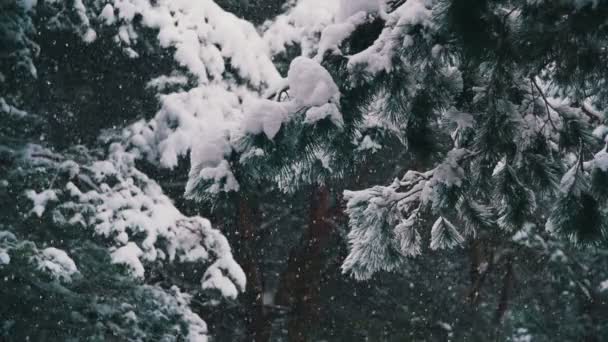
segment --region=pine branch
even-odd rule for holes
[[[591,122],[597,121],[598,123],[603,121],[602,115],[598,113],[586,103],[582,103],[584,104],[580,107],[583,113],[587,115],[590,118]]]
[[[406,2],[408,0],[388,0],[387,3],[387,12],[390,13],[394,11]]]
[[[545,106],[548,120],[554,130],[557,130],[556,126],[552,120],[551,118],[551,114],[549,108],[551,107],[554,111],[558,112],[555,108],[551,106],[547,98],[540,87],[536,81],[534,77],[530,77],[531,82],[532,82],[537,89],[543,99]]]
[[[534,78],[535,77],[530,77],[531,82],[534,84],[543,99],[547,113],[548,119],[554,129],[557,129],[551,118],[549,108],[556,112],[556,113],[560,114],[559,110],[549,102],[546,96]],[[581,112],[589,118],[591,122],[602,122],[603,119],[601,115],[587,104],[588,103],[584,103],[580,106],[577,106],[576,103],[574,105],[581,110]]]

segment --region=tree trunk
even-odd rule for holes
[[[319,305],[318,300],[322,277],[322,269],[325,262],[322,252],[332,234],[334,227],[329,220],[332,213],[330,191],[323,185],[314,190],[312,195],[308,228],[303,237],[300,246],[294,249],[290,254],[286,270],[282,275],[276,297],[277,303],[291,307],[288,325],[289,342],[306,342],[306,334],[317,320],[319,313]]]
[[[594,288],[587,288],[589,295],[582,303],[582,311],[583,315],[588,321],[590,328],[585,329],[585,334],[583,338],[583,342],[596,342],[603,341],[604,336],[601,336],[601,331],[596,327],[600,327],[604,318],[607,317],[608,311],[608,307],[606,302],[602,300]]]
[[[470,270],[471,286],[468,292],[467,297],[468,302],[473,306],[477,305],[479,301],[481,288],[488,274],[493,266],[493,251],[487,246],[488,242],[479,238],[472,241],[470,249],[470,255],[471,265]]]
[[[513,257],[508,255],[505,267],[506,268],[504,277],[503,278],[502,288],[498,305],[496,312],[495,319],[495,324],[499,325],[502,321],[502,319],[508,308],[509,302],[511,300],[511,296],[515,283],[513,267]]]
[[[247,279],[247,284],[246,291],[243,297],[245,302],[246,310],[246,326],[247,332],[246,341],[264,342],[269,341],[271,330],[271,323],[265,311],[263,300],[263,281],[262,274],[259,263],[259,257],[255,252],[257,214],[251,205],[248,198],[239,194],[238,205],[238,225],[240,240],[239,257],[239,263],[245,272]]]

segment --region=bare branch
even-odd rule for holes
[[[537,89],[543,99],[545,106],[547,114],[548,120],[554,130],[557,130],[556,126],[552,120],[551,118],[550,107],[557,112],[557,111],[548,101],[548,100],[540,87],[534,78],[535,77],[530,77],[531,82],[532,82]]]

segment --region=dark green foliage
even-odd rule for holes
[[[574,242],[583,244],[590,243],[597,243],[606,237],[606,217],[602,213],[602,209],[596,199],[587,193],[583,193],[579,196],[564,196],[558,200],[552,214],[552,222],[558,233],[568,237]]]
[[[9,149],[10,160],[0,171],[0,179],[3,183],[0,192],[1,211],[4,222],[0,227],[0,252],[8,252],[10,263],[0,265],[0,315],[3,323],[0,327],[0,336],[8,341],[39,340],[80,340],[101,341],[114,340],[135,341],[148,338],[161,339],[166,338],[179,340],[188,334],[188,327],[182,324],[190,312],[175,298],[181,293],[155,286],[147,285],[133,277],[126,268],[112,264],[106,242],[103,238],[94,237],[90,228],[77,224],[60,223],[59,212],[51,211],[49,207],[40,218],[29,211],[32,205],[25,195],[25,190],[31,188],[46,188],[65,183],[70,170],[55,169],[44,163],[23,163],[23,151]],[[41,250],[48,247],[56,247],[67,252],[77,265],[78,272],[66,277],[58,276],[53,270],[43,268]],[[72,159],[84,163],[92,156],[83,148],[70,151]],[[53,158],[58,157],[41,148],[39,158]]]
[[[483,116],[477,119],[479,125],[474,144],[474,147],[481,152],[481,163],[480,167],[482,179],[487,179],[492,168],[503,156],[513,157],[516,149],[516,142],[520,127],[520,120],[516,115],[514,105],[510,102],[499,100],[490,100],[496,104],[491,105],[487,112],[482,114]]]
[[[126,123],[155,113],[158,105],[154,92],[146,88],[147,81],[170,70],[174,63],[167,51],[160,50],[156,43],[154,33],[143,30],[137,48],[140,53],[139,58],[131,58],[117,48],[110,29],[98,33],[101,37],[92,43],[85,43],[78,35],[44,29],[40,31],[40,48],[42,53],[36,64],[40,71],[37,79],[31,90],[37,96],[28,95],[36,100],[28,102],[25,108],[49,117],[49,138],[59,146],[67,146],[74,143],[92,144],[99,130],[125,126]],[[71,47],[66,51],[65,46]]]
[[[24,2],[2,1],[0,6],[0,157],[0,254],[9,255],[10,261],[0,265],[0,341],[103,341],[184,340],[188,334],[193,313],[187,304],[188,295],[169,285],[185,278],[179,265],[173,270],[164,269],[152,286],[135,278],[127,268],[111,263],[109,239],[94,235],[93,223],[69,223],[61,214],[71,217],[75,214],[90,215],[85,209],[53,211],[54,200],[40,217],[32,212],[32,201],[27,198],[26,190],[63,189],[70,180],[83,189],[94,191],[100,189],[91,180],[88,167],[104,155],[98,137],[103,129],[114,129],[138,118],[151,115],[156,111],[157,101],[145,85],[150,79],[173,68],[172,58],[156,44],[156,33],[141,29],[139,47],[140,59],[130,59],[110,37],[118,31],[116,27],[100,28],[96,42],[88,44],[83,41],[80,20],[72,8],[73,2],[41,2],[28,13],[21,6]],[[42,266],[44,249],[54,247],[64,250],[76,264],[79,271],[66,278]],[[200,293],[201,271],[189,272],[195,279],[188,279]],[[79,170],[77,175],[70,175],[73,165]],[[108,177],[106,184],[113,186],[115,181]],[[57,201],[68,202],[67,198],[60,197]]]
[[[462,188],[458,186],[454,185],[439,184],[434,187],[434,195],[432,205],[433,212],[439,214],[448,210],[451,210],[456,207],[456,203],[458,202],[462,195]]]
[[[85,339],[89,341],[128,340],[173,338],[177,339],[186,337],[187,333],[179,326],[182,314],[177,302],[171,302],[171,294],[159,287],[147,286],[135,281],[119,267],[111,265],[109,256],[105,248],[79,240],[77,245],[70,249],[80,271],[69,281],[64,281],[54,278],[39,268],[34,259],[36,246],[31,242],[22,242],[11,254],[12,259],[9,265],[0,268],[0,299],[3,304],[0,310],[3,324],[0,328],[0,335],[7,341],[42,340],[52,340],[73,341]]]
[[[576,244],[597,244],[602,242],[606,237],[607,233],[605,209],[601,205],[601,204],[590,192],[590,186],[588,176],[577,168],[575,172],[570,171],[565,177],[565,181],[570,183],[562,184],[562,188],[550,216],[549,228],[559,234],[566,237]]]
[[[517,51],[521,51],[521,60],[537,70],[543,69],[550,61],[556,64],[550,72],[555,81],[574,93],[576,99],[582,99],[590,95],[585,88],[593,87],[592,93],[598,96],[598,100],[606,104],[606,94],[602,86],[606,68],[606,54],[600,48],[606,40],[605,13],[608,5],[605,1],[591,2],[586,2],[584,6],[576,6],[577,1],[541,1],[535,4],[531,3],[522,6],[522,16],[526,21],[522,23],[517,42],[518,46]]]
[[[354,54],[360,52],[365,49],[372,44],[374,40],[378,38],[379,35],[384,27],[384,21],[380,18],[375,18],[372,22],[368,23],[358,26],[350,37],[344,43],[344,50],[347,55]]]
[[[218,0],[216,3],[226,10],[233,13],[238,16],[257,25],[261,24],[265,21],[270,19],[279,14],[284,7],[287,2],[286,0]]]
[[[474,201],[473,200],[462,197],[457,204],[458,217],[461,219],[464,224],[464,235],[475,235],[479,232],[490,229],[496,225],[496,219],[494,214],[492,208],[485,206]]]
[[[492,26],[492,17],[493,13],[489,10],[490,5],[488,0],[456,0],[452,1],[445,1],[445,15],[447,19],[446,29],[452,32],[456,38],[461,40],[459,42],[463,47],[465,52],[465,56],[472,56],[484,58],[487,54],[495,52],[495,45],[497,41],[495,33],[496,28]]]
[[[559,143],[561,148],[565,150],[578,151],[581,146],[593,146],[596,142],[595,138],[591,134],[588,125],[577,118],[565,118],[562,129],[560,132],[560,138]]]
[[[590,187],[591,191],[595,198],[597,198],[600,203],[605,203],[608,198],[608,173],[600,168],[594,167],[591,172],[590,179]]]
[[[536,209],[536,197],[532,191],[524,186],[518,178],[513,168],[507,164],[496,174],[496,184],[494,197],[495,205],[498,209],[498,223],[503,228],[511,231],[521,229],[535,211]]]
[[[32,37],[35,33],[35,28],[31,18],[22,4],[14,0],[1,0],[0,6],[0,91],[4,92],[10,89],[10,85],[14,85],[16,80],[30,77],[35,68],[33,59],[38,56],[39,50],[35,42]]]
[[[563,174],[563,167],[548,145],[544,137],[537,135],[534,139],[528,150],[522,152],[521,157],[521,162],[517,167],[517,171],[521,178],[521,181],[540,195],[541,200],[546,196],[554,194],[558,187],[561,175]]]

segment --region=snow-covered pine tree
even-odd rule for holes
[[[129,340],[207,338],[206,319],[211,334],[222,331],[218,339],[277,339],[376,340],[385,339],[440,340],[537,339],[589,339],[605,336],[606,259],[598,236],[604,235],[606,164],[604,109],[604,1],[320,0],[288,1],[284,13],[257,27],[236,17],[245,16],[257,24],[276,14],[282,0],[162,1],[18,1],[0,3],[0,162],[0,200],[7,219],[0,228],[0,275],[4,307],[0,311],[2,339],[108,339],[112,336]],[[249,281],[242,302],[223,311],[217,300],[244,291],[244,280],[222,235],[196,214],[202,213],[226,234]],[[376,275],[373,282],[357,282],[339,274],[346,238],[352,247],[342,267],[362,280],[384,270],[403,272]],[[195,210],[181,198],[189,155],[191,163],[187,193],[205,204]],[[340,192],[344,189],[367,189],[344,192],[351,233],[340,218]],[[279,327],[288,315],[287,332]],[[288,260],[285,250],[296,245]],[[468,249],[449,248],[466,243]],[[473,305],[461,305],[463,296]]]
[[[602,137],[596,138],[590,132],[605,119],[597,109],[605,106],[605,95],[595,87],[603,81],[601,68],[597,64],[603,58],[598,49],[605,41],[604,36],[590,35],[598,27],[575,25],[581,20],[591,23],[598,22],[605,4],[574,1],[551,5],[544,2],[497,2],[477,1],[472,5],[459,1],[413,1],[404,3],[387,17],[384,29],[374,43],[362,52],[351,56],[348,63],[353,76],[374,81],[385,75],[400,74],[402,78],[417,80],[397,93],[412,92],[414,96],[395,98],[403,108],[395,119],[406,121],[420,103],[427,104],[421,110],[429,122],[438,123],[443,132],[430,138],[451,137],[449,144],[443,144],[445,159],[431,168],[413,170],[389,187],[346,193],[352,229],[351,238],[352,250],[344,265],[345,271],[353,271],[356,277],[367,278],[376,271],[383,269],[391,270],[420,247],[409,242],[426,227],[420,216],[432,217],[436,223],[430,232],[431,248],[454,246],[465,233],[475,239],[489,235],[506,239],[530,223],[558,232],[565,232],[575,242],[604,243],[606,231],[603,210],[599,205],[604,195],[593,191],[586,185],[596,159],[592,154],[603,147]],[[567,49],[556,40],[537,34],[554,26],[561,28],[560,35],[575,45]],[[369,244],[381,238],[376,234],[385,234],[382,252]],[[378,208],[387,208],[379,219],[368,219],[369,215],[378,215]],[[588,53],[589,63],[583,63],[579,58]],[[444,94],[425,91],[427,87],[432,91],[451,90]],[[592,220],[582,225],[576,217]],[[406,227],[415,231],[403,234]],[[553,216],[546,222],[538,217],[548,217]]]
[[[162,339],[206,340],[208,334],[207,325],[189,306],[193,298],[210,305],[219,298],[226,297],[234,299],[245,286],[245,276],[234,261],[227,240],[219,231],[212,229],[208,221],[199,217],[185,217],[175,208],[156,183],[133,167],[132,156],[123,152],[119,145],[113,145],[108,159],[97,159],[98,151],[89,151],[83,146],[57,152],[36,144],[12,147],[4,145],[4,157],[9,158],[2,173],[2,200],[4,217],[0,242],[2,286],[2,336],[11,340],[34,339],[107,339],[114,335],[129,340],[145,340],[153,336]],[[206,266],[205,273],[200,271],[201,264]]]
[[[2,49],[0,113],[3,122],[0,140],[2,155],[1,179],[2,223],[0,246],[2,286],[1,336],[10,340],[83,339],[105,340],[117,335],[122,340],[207,340],[209,330],[200,315],[226,298],[232,300],[245,289],[245,276],[233,257],[226,238],[201,217],[183,215],[155,182],[139,170],[141,158],[162,155],[169,166],[182,150],[176,146],[184,137],[163,143],[162,138],[171,134],[167,117],[149,123],[137,122],[121,132],[117,127],[139,118],[150,118],[155,104],[153,90],[174,91],[187,82],[186,72],[163,75],[179,64],[195,69],[198,65],[186,49],[193,44],[180,45],[173,51],[168,48],[180,42],[179,32],[162,31],[178,20],[186,24],[186,19],[171,17],[186,14],[196,21],[205,22],[200,14],[237,20],[212,2],[197,4],[183,3],[186,8],[178,13],[172,12],[168,3],[131,1],[104,2],[98,1],[49,2],[3,1],[1,31]],[[199,69],[193,77],[204,77],[207,71]],[[243,25],[245,32],[253,32],[251,26]],[[147,127],[145,138],[137,133]],[[161,133],[153,132],[159,122]],[[251,59],[247,57],[239,60],[244,63]]]
[[[294,315],[289,331],[296,339],[304,337],[312,309],[321,275],[320,270],[324,261],[319,258],[331,235],[336,233],[335,225],[329,222],[334,211],[331,204],[332,191],[340,190],[355,177],[358,165],[369,164],[372,156],[382,148],[382,144],[404,144],[398,127],[389,115],[384,115],[384,108],[393,105],[384,84],[378,82],[379,87],[369,87],[366,83],[354,87],[346,76],[346,59],[340,54],[358,52],[362,43],[360,39],[341,43],[359,25],[360,33],[368,35],[367,42],[372,43],[378,27],[379,8],[369,13],[361,13],[347,2],[343,2],[334,22],[323,29],[318,38],[301,44],[304,55],[290,61],[285,80],[267,90],[265,98],[253,98],[245,102],[245,120],[231,150],[230,167],[239,185],[238,191],[240,200],[226,199],[239,202],[239,210],[249,213],[244,207],[254,206],[260,189],[272,187],[290,194],[300,190],[311,189],[310,219],[301,243],[292,250],[276,295],[277,302],[287,305],[297,312],[310,312],[300,316]],[[206,171],[194,163],[187,191],[190,195],[203,201],[217,203],[218,193],[213,179],[205,180]],[[395,88],[400,80],[394,79],[391,84]],[[299,303],[300,298],[307,298],[308,303]],[[248,204],[243,205],[242,198],[248,198]],[[421,141],[412,137],[411,142]],[[272,25],[268,32],[272,36]],[[337,47],[342,44],[342,51]]]
[[[409,257],[429,249],[448,248],[470,240],[472,285],[471,299],[476,299],[488,271],[504,274],[495,319],[501,320],[511,299],[515,267],[525,267],[514,251],[514,237],[531,230],[538,239],[556,245],[561,238],[582,247],[606,245],[605,193],[601,184],[606,135],[604,126],[606,98],[601,87],[605,80],[600,49],[606,42],[602,24],[606,3],[586,1],[549,2],[545,1],[423,1],[407,0],[386,15],[383,31],[366,50],[348,57],[348,69],[352,80],[371,84],[399,76],[398,87],[386,86],[397,109],[392,117],[406,127],[415,127],[406,133],[424,146],[438,145],[441,158],[409,165],[405,176],[386,187],[378,186],[364,190],[344,192],[350,223],[350,251],[342,270],[364,280],[381,270],[394,271],[403,269]],[[581,290],[592,304],[597,302],[597,292],[585,285]],[[422,132],[415,122],[426,122],[434,133],[423,133],[425,140],[415,135]],[[585,249],[582,253],[601,255],[601,250]]]

